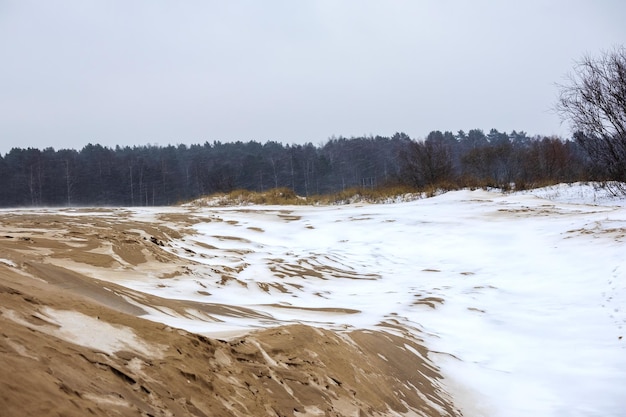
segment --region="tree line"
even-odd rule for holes
[[[431,131],[424,140],[415,140],[401,132],[389,137],[330,138],[324,145],[285,145],[272,141],[262,144],[256,141],[227,143],[216,142],[199,145],[112,147],[89,144],[80,150],[47,148],[43,150],[15,148],[0,158],[0,206],[61,206],[84,205],[145,206],[168,205],[209,194],[243,189],[260,192],[274,188],[287,188],[302,196],[329,194],[352,188],[374,188],[401,185],[415,189],[475,187],[523,188],[552,183],[591,180],[616,181],[620,190],[626,195],[626,47],[619,46],[596,57],[587,56],[577,63],[565,84],[559,85],[560,96],[555,108],[562,120],[571,123],[574,141],[556,137],[529,136],[524,132],[501,132],[492,128],[486,135],[481,129],[453,132]]]
[[[169,205],[214,193],[243,189],[262,192],[274,188],[287,188],[302,196],[334,193],[352,188],[375,188],[400,184],[417,189],[436,187],[454,188],[468,186],[525,187],[535,184],[600,179],[604,174],[595,167],[577,142],[554,137],[530,137],[524,132],[503,133],[492,128],[486,135],[480,128],[464,133],[433,131],[424,140],[415,140],[401,132],[389,137],[330,138],[324,145],[286,145],[272,141],[261,143],[255,141],[226,143],[217,142],[192,145],[116,147],[112,148],[89,144],[80,150],[47,148],[43,150],[14,148],[0,159],[0,206],[148,206]]]

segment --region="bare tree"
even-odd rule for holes
[[[413,141],[409,142],[404,150],[400,153],[400,157],[402,168],[402,176],[405,182],[412,186],[418,187],[422,187],[427,185],[436,186],[447,182],[450,183],[454,182],[451,152],[451,146],[435,136],[431,135],[424,141]]]
[[[586,56],[575,65],[573,73],[569,74],[566,84],[559,84],[560,96],[555,109],[563,121],[569,121],[574,131],[574,136],[578,143],[587,151],[594,162],[601,167],[607,180],[626,181],[626,48],[622,46],[603,53],[597,58]],[[626,191],[626,187],[622,187],[622,191]]]

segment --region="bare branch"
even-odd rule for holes
[[[603,53],[597,58],[586,56],[574,66],[574,72],[568,75],[566,84],[558,84],[560,94],[555,109],[562,121],[568,121],[576,134],[575,138],[589,154],[598,165],[603,167],[609,180],[626,181],[626,48],[622,46]]]

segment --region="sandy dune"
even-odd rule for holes
[[[0,212],[0,416],[76,415],[217,416],[446,416],[496,417],[621,416],[626,408],[626,308],[626,202],[592,184],[575,184],[517,193],[462,190],[427,199],[390,204],[359,203],[342,206],[272,206],[206,207],[199,203],[181,207],[81,209],[19,209]]]
[[[309,416],[460,415],[439,383],[441,377],[422,342],[401,327],[339,332],[297,324],[254,331],[244,335],[225,332],[206,337],[141,318],[149,310],[219,324],[229,317],[264,319],[263,313],[242,306],[162,298],[115,284],[148,276],[167,280],[188,274],[193,261],[174,255],[168,244],[173,239],[183,239],[194,221],[179,212],[161,215],[158,221],[138,221],[125,209],[78,210],[4,211],[0,217],[0,404],[1,416],[83,416],[87,415],[196,416]],[[224,280],[237,280],[236,267],[216,266]],[[282,274],[299,273],[299,268],[280,266]],[[349,309],[325,313],[351,314]]]

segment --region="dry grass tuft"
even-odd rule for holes
[[[523,190],[551,185],[556,185],[552,182],[515,183],[497,184],[470,177],[461,178],[458,182],[442,182],[418,188],[400,184],[393,184],[373,188],[365,187],[350,188],[339,192],[305,197],[299,196],[291,189],[286,187],[276,188],[261,192],[239,189],[226,193],[215,193],[183,204],[194,206],[236,206],[259,205],[338,205],[360,203],[391,203],[411,201],[418,199],[437,196],[449,191],[464,189],[496,189],[506,192]]]

